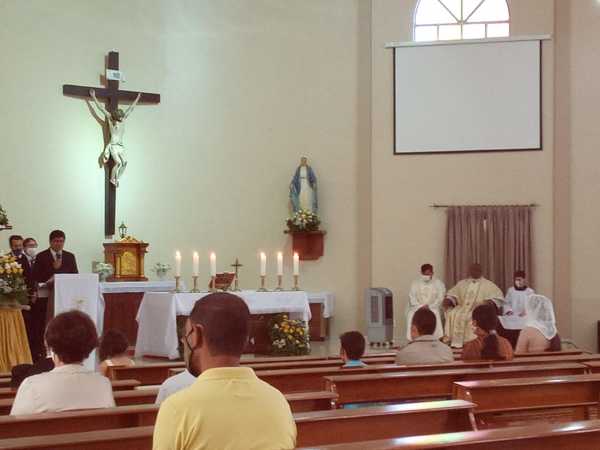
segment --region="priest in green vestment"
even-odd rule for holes
[[[500,304],[503,300],[503,293],[494,283],[486,279],[482,275],[482,269],[480,264],[472,264],[469,270],[469,277],[460,281],[451,289],[447,293],[443,305],[446,310],[446,320],[444,330],[444,340],[453,347],[461,349],[464,343],[477,338],[473,332],[472,321],[472,312],[474,308],[487,301],[491,301]]]

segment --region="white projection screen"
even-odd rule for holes
[[[394,46],[395,98],[395,154],[450,152],[529,150],[541,150],[541,40],[516,40],[512,41],[489,41],[441,43],[422,45]]]

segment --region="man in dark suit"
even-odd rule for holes
[[[47,313],[46,318],[53,317],[54,313],[53,294],[54,274],[74,274],[78,273],[75,255],[64,250],[65,238],[65,233],[60,230],[55,230],[50,233],[49,239],[50,243],[50,248],[37,254],[33,270],[33,277],[36,282],[46,284],[50,292],[48,299]]]
[[[28,288],[30,307],[30,311],[23,311],[23,316],[25,321],[32,358],[34,363],[38,362],[46,357],[46,350],[44,344],[44,337],[47,309],[48,298],[38,298],[37,291],[37,283],[34,277],[33,270],[37,254],[38,243],[33,237],[28,237],[23,241],[24,257],[20,262],[24,270],[24,275]]]

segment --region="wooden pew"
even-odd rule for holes
[[[50,435],[43,435],[32,437],[28,437],[4,439],[0,441],[0,449],[5,450],[86,450],[152,450],[153,425],[143,427],[128,428]]]
[[[2,439],[31,436],[105,430],[117,428],[127,428],[145,426],[153,426],[160,406],[152,404],[146,405],[120,406],[113,408],[73,411],[66,411],[54,413],[47,413],[19,416],[0,416],[0,435]],[[2,441],[0,441],[0,448],[2,448]]]
[[[571,422],[560,424],[538,424],[525,426],[478,431],[415,436],[392,439],[357,442],[350,444],[343,444],[313,447],[309,447],[313,450],[428,450],[435,449],[452,450],[456,449],[475,450],[479,449],[492,450],[515,450],[519,449],[536,450],[598,450],[600,440],[600,420],[593,421]],[[306,448],[297,450],[309,450]]]
[[[542,377],[584,374],[587,368],[581,364],[558,364],[523,366],[511,366],[487,368],[474,368],[428,371],[414,371],[374,374],[329,376],[324,378],[326,390],[339,394],[338,405],[350,403],[385,401],[385,402],[432,398],[448,398],[453,395],[453,383],[463,380],[480,380],[534,377]]]
[[[351,410],[337,410],[312,413],[300,413],[294,415],[298,430],[298,445],[319,445],[330,443],[349,442],[366,436],[377,438],[413,434],[472,430],[474,425],[472,418],[473,403],[459,401],[445,401],[391,406]],[[153,427],[149,426],[69,433],[31,437],[11,438],[0,440],[0,449],[17,449],[26,450],[51,448],[55,450],[72,449],[101,450],[110,449],[114,450],[129,449],[143,450],[151,448]],[[48,427],[52,432],[57,431],[54,423],[54,428]],[[148,407],[149,412],[154,407]]]
[[[600,361],[590,361],[584,363],[588,368],[590,373],[600,373]]]
[[[309,413],[294,414],[298,433],[297,446],[319,445],[350,442],[363,439],[367,436],[374,439],[443,432],[476,430],[472,412],[474,405],[469,402],[457,402],[451,401],[428,402],[344,410],[325,411]]]
[[[130,390],[135,388],[141,385],[140,381],[134,380],[129,380],[125,379],[123,380],[115,380],[111,381],[113,391],[119,391]],[[18,389],[7,387],[4,388],[0,388],[0,399],[14,398]]]
[[[359,374],[382,373],[413,371],[425,371],[493,367],[515,366],[522,365],[543,365],[566,362],[577,363],[600,357],[600,355],[567,355],[558,359],[554,357],[526,357],[515,359],[511,361],[477,361],[471,362],[457,361],[449,363],[430,365],[416,365],[412,366],[400,365],[372,365],[365,368],[349,369],[333,368],[316,368],[258,371],[256,371],[257,376],[283,392],[296,392],[322,390],[324,386],[324,377],[349,374]]]
[[[114,391],[113,393],[116,405],[118,406],[139,405],[154,404],[158,392],[158,388],[153,388],[151,389],[138,389],[119,391]],[[12,406],[14,398],[7,398],[0,400],[0,415],[8,415]]]
[[[572,411],[571,416],[577,419],[590,419],[590,407],[597,406],[600,399],[600,374],[585,374],[545,378],[539,377],[455,382],[453,388],[453,397],[477,403],[476,413],[478,420],[482,425],[494,423],[498,425],[503,422],[509,417],[506,413],[514,414],[516,412],[532,413],[537,411],[567,408]]]

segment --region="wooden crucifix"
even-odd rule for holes
[[[113,132],[113,123],[118,128],[119,120],[126,118],[126,113],[119,112],[119,101],[127,101],[136,103],[155,104],[160,103],[160,94],[119,90],[119,52],[111,51],[108,55],[106,68],[107,72],[106,88],[96,88],[88,86],[63,85],[63,95],[82,97],[88,99],[92,98],[91,91],[95,93],[95,98],[106,100],[106,109],[107,115],[105,124]],[[105,161],[105,236],[113,236],[115,232],[116,198],[116,190],[118,183],[114,175],[113,167],[120,161],[115,161],[113,155],[107,158],[107,145],[104,155]],[[108,76],[109,72],[117,76]],[[111,124],[111,117],[115,118]],[[131,106],[127,112],[131,112]],[[110,144],[105,141],[105,145]]]

